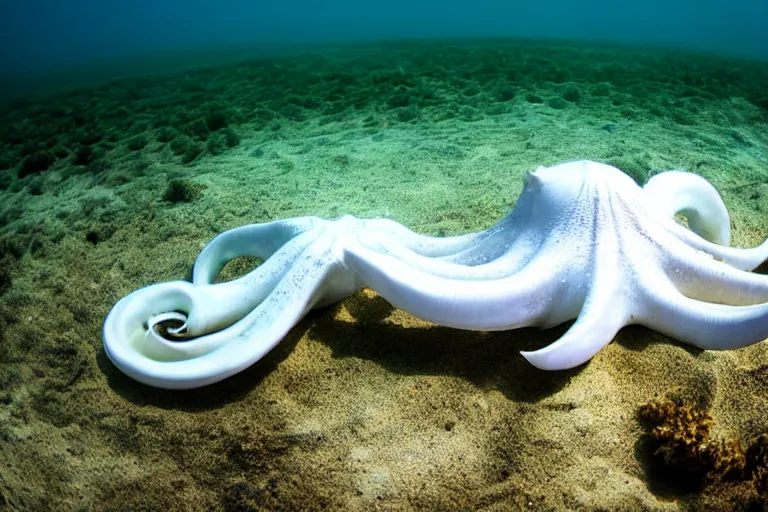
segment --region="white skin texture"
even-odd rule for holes
[[[146,286],[121,299],[108,314],[102,331],[107,355],[121,371],[144,384],[171,389],[195,388],[217,382],[247,368],[271,350],[310,309],[337,302],[367,285],[395,306],[436,324],[462,329],[486,331],[535,326],[545,328],[576,319],[564,336],[544,348],[521,354],[540,370],[568,369],[586,363],[626,325],[639,324],[703,349],[735,349],[759,342],[768,336],[768,276],[749,272],[768,259],[768,240],[754,249],[730,248],[730,218],[722,199],[711,184],[695,174],[672,170],[654,176],[643,189],[615,167],[583,160],[538,170],[526,176],[524,188],[512,212],[485,231],[452,237],[430,237],[414,233],[402,225],[387,219],[363,220],[348,216],[333,220],[305,217],[240,227],[218,235],[203,250],[194,265],[193,282],[177,281]],[[265,262],[247,275],[228,283],[212,284],[226,262],[241,255],[262,258]],[[680,212],[687,216],[690,230],[674,220]]]

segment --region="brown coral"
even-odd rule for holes
[[[708,412],[686,406],[680,406],[668,401],[663,402],[652,402],[641,407],[639,413],[640,419],[651,426],[650,437],[658,445],[653,454],[662,459],[666,466],[687,473],[688,477],[705,478],[723,478],[743,475],[746,464],[746,458],[738,440],[724,441],[710,438],[710,430],[714,423]]]
[[[756,469],[753,475],[753,482],[755,489],[759,496],[763,498],[768,498],[768,468],[764,467]]]
[[[748,475],[752,474],[752,480],[758,495],[768,498],[768,434],[762,434],[751,441],[746,453],[746,470]]]

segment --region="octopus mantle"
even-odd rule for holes
[[[768,276],[750,272],[768,258],[768,240],[754,249],[730,248],[730,218],[721,197],[710,183],[694,174],[671,170],[654,176],[643,188],[615,167],[582,160],[540,169],[526,175],[524,188],[512,212],[485,231],[451,237],[424,237],[387,218],[363,220],[348,216],[331,220],[303,217],[241,227],[220,234],[205,247],[195,262],[192,282],[178,281],[149,285],[122,298],[109,313],[102,328],[106,353],[118,368],[136,380],[161,388],[192,388],[214,383],[245,369],[269,352],[310,309],[337,302],[367,285],[394,305],[428,321],[454,328],[487,331],[536,326],[544,328],[577,319],[560,339],[542,349],[521,354],[535,366],[545,370],[567,369],[587,362],[626,325],[639,324],[703,349],[734,349],[757,343],[768,336]],[[265,261],[248,274],[231,282],[212,284],[226,262],[241,255],[260,258]],[[688,228],[675,221],[677,213],[687,216]]]

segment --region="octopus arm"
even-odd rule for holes
[[[675,289],[670,282],[668,286],[647,292],[647,308],[640,322],[657,331],[700,348],[714,350],[739,349],[760,342],[765,338],[768,321],[768,303],[743,306],[736,306],[710,303],[688,298]]]
[[[684,214],[687,218],[690,229],[706,240],[722,246],[729,246],[731,234],[730,217],[726,206],[720,195],[713,185],[702,177],[693,173],[681,171],[666,171],[652,177],[643,188],[645,194],[649,199],[654,208],[659,208],[663,214],[671,218],[678,214]]]
[[[611,342],[621,328],[627,324],[630,317],[617,287],[599,286],[592,289],[577,319],[563,336],[556,341],[539,350],[519,352],[534,366],[543,370],[560,370],[573,368],[587,362],[599,351]]]
[[[414,267],[394,257],[374,251],[359,243],[349,243],[344,250],[344,263],[358,274],[364,283],[375,290],[393,305],[427,321],[451,327],[472,330],[502,330],[534,325],[543,318],[552,306],[551,298],[555,295],[560,278],[551,254],[545,253],[535,257],[517,273],[506,278],[482,280],[467,280],[438,276]]]
[[[736,248],[719,245],[704,239],[673,220],[663,223],[668,232],[694,249],[704,252],[738,269],[750,271],[755,269],[768,259],[768,240],[764,241],[761,245],[751,248]]]
[[[768,276],[760,274],[743,271],[699,253],[695,253],[684,256],[688,251],[681,250],[677,252],[667,251],[667,276],[682,294],[689,298],[706,302],[724,304],[735,306],[745,306],[768,302]]]
[[[218,382],[245,369],[260,359],[280,342],[300,319],[311,309],[327,290],[335,272],[342,269],[337,262],[329,262],[330,244],[320,242],[310,246],[297,256],[296,263],[277,284],[272,292],[247,315],[227,328],[181,342],[170,341],[156,332],[155,325],[163,320],[183,316],[175,313],[171,317],[166,311],[187,311],[195,301],[205,301],[209,298],[200,294],[203,287],[180,281],[149,286],[136,291],[120,300],[110,312],[104,324],[103,335],[106,353],[118,368],[134,379],[152,386],[168,389],[191,389]]]
[[[616,240],[608,232],[604,231],[597,234],[599,242],[595,244],[594,254],[595,258],[591,270],[592,279],[586,283],[588,289],[580,313],[567,332],[555,342],[541,349],[534,351],[522,351],[521,354],[534,366],[543,370],[559,370],[573,368],[590,360],[597,352],[610,343],[622,327],[632,322],[631,309],[626,298],[626,283],[624,275],[624,267],[616,256],[619,252]],[[569,281],[577,285],[583,277],[583,271],[575,270],[580,273]]]
[[[417,254],[429,257],[449,257],[473,247],[479,239],[485,238],[490,231],[494,230],[495,226],[484,231],[447,237],[442,237],[423,235],[415,232],[403,225],[390,219],[372,219],[366,221],[366,230],[378,236],[386,238],[388,244],[397,244]]]
[[[235,258],[243,256],[249,256],[266,260],[292,239],[301,234],[312,229],[319,219],[312,217],[301,217],[292,219],[248,225],[236,228],[223,232],[211,240],[200,253],[195,262],[193,270],[193,283],[197,285],[212,283],[226,263]]]
[[[510,241],[498,255],[484,263],[473,265],[463,264],[441,258],[429,257],[418,253],[382,237],[375,237],[370,234],[363,234],[358,240],[362,245],[377,252],[391,256],[406,264],[430,274],[455,279],[478,280],[506,277],[519,271],[531,258],[542,243],[541,237],[517,237]],[[381,241],[387,241],[382,246]]]

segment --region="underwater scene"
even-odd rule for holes
[[[124,2],[13,0],[0,7],[0,367],[0,511],[196,511],[327,510],[768,511],[768,30],[768,2],[660,1],[621,5],[611,2],[394,2],[374,6],[339,0],[324,2]]]

